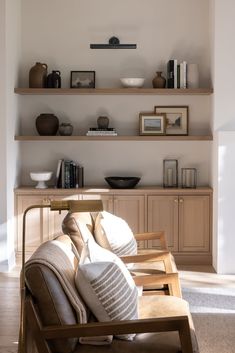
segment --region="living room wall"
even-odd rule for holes
[[[22,58],[20,66],[20,87],[28,87],[28,70],[38,61],[47,63],[50,71],[55,68],[61,71],[62,87],[69,87],[70,70],[96,70],[96,87],[120,87],[119,78],[125,76],[142,76],[146,78],[145,87],[151,87],[151,81],[157,70],[162,70],[166,77],[166,64],[169,59],[176,58],[180,61],[184,60],[199,63],[201,87],[210,87],[210,66],[209,3],[204,0],[179,0],[175,2],[168,0],[149,0],[145,2],[138,0],[124,0],[116,2],[108,0],[93,1],[89,0],[40,0],[22,0]],[[211,142],[116,142],[56,142],[25,142],[21,144],[21,184],[28,185],[33,184],[29,177],[29,171],[43,169],[56,170],[57,160],[61,158],[74,159],[85,167],[85,185],[105,185],[104,176],[117,174],[141,176],[141,185],[162,185],[162,160],[169,157],[178,158],[180,167],[189,166],[198,168],[198,185],[208,185],[211,180]],[[20,101],[19,118],[20,124],[18,133],[23,134],[36,134],[35,119],[41,112],[54,112],[61,121],[69,121],[75,126],[74,134],[85,134],[88,128],[96,125],[96,120],[99,115],[109,115],[110,125],[116,128],[119,134],[138,135],[139,111],[153,111],[155,105],[189,105],[189,132],[197,134],[209,134],[211,130],[211,96],[53,96],[21,96]],[[122,43],[137,43],[137,50],[90,50],[90,43],[106,43],[112,35],[117,35]]]

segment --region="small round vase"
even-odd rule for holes
[[[71,136],[73,131],[73,127],[72,124],[68,123],[61,123],[59,126],[59,134],[62,136]]]
[[[109,118],[105,116],[100,116],[99,118],[98,116],[97,123],[99,129],[104,129],[108,128],[109,124]]]
[[[157,77],[156,75],[152,81],[153,87],[154,88],[165,88],[166,84],[166,79],[162,76],[162,72],[159,71],[155,73],[157,73]]]
[[[36,128],[39,134],[40,135],[45,136],[56,135],[59,125],[59,120],[54,114],[46,113],[42,113],[44,114],[40,114],[36,119]]]

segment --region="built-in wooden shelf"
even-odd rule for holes
[[[184,89],[164,89],[142,88],[105,88],[85,89],[81,89],[61,88],[57,89],[53,88],[15,88],[14,92],[21,95],[209,95],[213,93],[213,89],[211,88]]]
[[[37,136],[39,135],[31,136],[24,136],[15,136],[15,141],[213,141],[213,135],[196,135],[178,136],[180,135],[174,136],[167,135],[161,136],[120,136],[122,135],[116,136]]]

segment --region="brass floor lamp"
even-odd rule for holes
[[[25,324],[25,304],[26,294],[25,271],[25,251],[26,229],[26,218],[27,214],[30,210],[35,209],[50,208],[51,211],[57,211],[61,212],[63,210],[67,210],[72,213],[73,212],[99,212],[103,210],[103,205],[101,200],[69,200],[63,201],[51,201],[50,204],[42,205],[33,205],[28,207],[24,212],[23,216],[22,239],[22,263],[20,279],[20,290],[21,300],[20,321],[19,342],[18,349],[18,353],[26,353]]]

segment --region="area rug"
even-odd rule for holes
[[[190,310],[192,314],[200,349],[200,353],[235,353],[235,290],[230,288],[199,288],[196,287],[192,288],[183,288],[183,298],[189,302]]]

